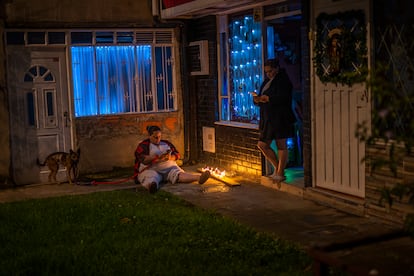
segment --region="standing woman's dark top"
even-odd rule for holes
[[[295,116],[292,110],[292,84],[285,70],[280,68],[279,71],[272,81],[268,90],[262,91],[263,89],[270,80],[267,77],[261,86],[259,95],[269,95],[269,102],[263,103],[259,103],[260,109],[260,120],[259,127],[261,140],[271,140],[276,139],[289,138],[294,136],[294,130]]]

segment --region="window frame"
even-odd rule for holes
[[[215,124],[228,126],[232,126],[241,128],[258,129],[258,123],[246,123],[231,120],[231,100],[229,64],[230,64],[229,57],[230,53],[229,40],[229,17],[241,16],[242,15],[253,15],[256,20],[260,20],[262,36],[261,34],[262,59],[261,78],[264,79],[264,73],[263,62],[268,58],[267,43],[268,43],[267,30],[268,21],[302,14],[300,1],[295,0],[290,3],[277,3],[269,5],[263,5],[259,4],[252,9],[234,10],[216,16],[217,32],[217,56],[218,72],[219,76],[218,81],[218,95],[219,121],[216,121]],[[227,75],[226,79],[227,83],[226,89],[227,91],[227,96],[223,96],[223,81],[221,76]],[[220,58],[226,54],[226,67],[224,68]],[[223,98],[228,100],[227,108],[223,106]],[[223,111],[227,112],[227,118],[224,118]],[[223,34],[225,35],[225,39],[220,39]],[[225,45],[222,45],[222,41],[224,41]],[[227,53],[222,53],[223,49]]]
[[[230,54],[231,48],[229,44],[230,24],[230,19],[240,16],[254,16],[254,10],[246,10],[242,12],[234,14],[228,14],[217,16],[217,27],[218,25],[217,38],[219,47],[217,48],[218,66],[218,72],[219,76],[218,85],[219,83],[218,91],[219,121],[215,122],[215,124],[222,125],[253,129],[258,129],[258,122],[241,122],[236,120],[232,120],[232,112],[231,108],[232,94],[230,82],[232,81],[230,73]],[[262,63],[265,55],[264,51],[265,39],[263,31],[265,23],[262,17],[259,23],[261,24],[261,31],[262,33],[260,42],[261,46],[261,58],[260,62]],[[263,72],[263,67],[261,64],[260,72],[261,70],[261,75],[260,79],[262,80],[264,75]],[[223,102],[227,102],[226,106],[224,106]],[[223,92],[225,88],[226,92]]]
[[[178,110],[177,83],[175,75],[176,70],[175,53],[174,32],[170,29],[152,29],[150,30],[137,30],[133,31],[133,43],[118,43],[118,33],[123,34],[131,32],[127,30],[117,30],[113,32],[113,36],[112,43],[102,43],[96,40],[96,34],[109,33],[111,31],[101,30],[92,33],[92,43],[79,43],[75,45],[72,44],[71,47],[93,46],[96,52],[96,47],[109,46],[133,46],[135,54],[138,46],[149,46],[151,54],[151,70],[150,75],[151,81],[151,93],[153,100],[151,111],[141,106],[143,105],[140,99],[142,99],[144,91],[139,91],[136,82],[134,86],[135,100],[135,111],[111,113],[100,113],[99,102],[97,98],[98,105],[97,110],[97,114],[81,115],[74,116],[79,117],[114,115],[134,114],[173,112]],[[168,79],[163,83],[161,88],[159,84],[160,80],[159,74],[160,70],[164,73],[162,77]],[[166,51],[170,51],[170,55],[171,59],[165,61],[164,56]],[[163,97],[164,105],[164,109],[160,109],[159,105],[160,97]],[[171,71],[164,70],[167,63],[171,65]],[[172,97],[173,104],[171,106],[167,100]],[[160,59],[156,54],[161,51],[162,58]],[[136,61],[134,70],[138,70],[138,62]],[[167,90],[168,87],[172,87],[171,91]],[[165,89],[161,94],[160,89]],[[137,58],[136,53],[133,57]],[[72,56],[69,61],[72,62]],[[75,115],[76,113],[76,104],[75,106]],[[159,64],[161,59],[161,65]]]
[[[75,30],[71,29],[36,30],[10,29],[5,29],[6,46],[43,47],[62,47],[66,48],[68,55],[67,55],[69,83],[70,90],[74,93],[72,70],[71,66],[72,62],[71,46],[90,46],[94,47],[105,46],[131,46],[150,45],[151,57],[151,93],[155,96],[162,94],[165,109],[159,109],[156,100],[153,104],[154,108],[149,111],[140,111],[139,103],[136,100],[136,110],[133,112],[128,112],[101,114],[92,114],[79,117],[114,115],[141,114],[156,112],[160,113],[165,112],[173,112],[178,110],[179,101],[178,96],[179,81],[176,77],[179,64],[178,60],[176,32],[173,28],[110,28],[106,29],[79,29]],[[168,72],[168,78],[162,86],[163,92],[157,91],[157,79],[161,77],[156,73],[161,71],[164,72],[163,78],[167,77]],[[34,33],[45,44],[39,44],[28,39],[30,33]],[[49,39],[49,33],[60,36],[58,41]],[[168,60],[164,60],[164,53],[170,51],[170,55]],[[162,51],[163,58],[157,58],[156,51]],[[137,98],[142,96],[136,88],[134,92]],[[79,40],[72,40],[76,36]],[[98,38],[103,35],[103,39]],[[73,98],[73,107],[75,105]],[[75,36],[82,33],[83,35]],[[167,90],[171,87],[171,91]]]

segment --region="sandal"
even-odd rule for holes
[[[279,175],[278,175],[271,176],[272,179],[278,183],[282,182],[282,181],[286,180],[286,177],[284,176]]]
[[[206,170],[208,171],[205,171],[201,174],[199,178],[199,182],[197,183],[202,184],[203,184],[209,179],[211,175],[210,171]]]
[[[156,193],[158,189],[157,184],[154,182],[152,182],[149,187],[149,193],[152,194]]]

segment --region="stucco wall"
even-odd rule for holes
[[[4,64],[5,64],[5,52],[3,40],[3,36],[1,35],[0,38],[0,154],[0,185],[4,184],[9,177],[10,161],[10,144],[9,135],[10,137],[9,129],[9,125],[8,104],[6,86],[6,72]],[[0,35],[3,34],[3,23],[0,18]]]
[[[81,149],[80,167],[81,173],[86,173],[111,170],[115,167],[133,167],[134,161],[134,152],[138,143],[149,136],[145,128],[149,125],[158,125],[162,130],[162,138],[169,140],[177,147],[183,158],[185,158],[184,141],[182,125],[183,118],[181,112],[171,112],[169,113],[158,113],[116,116],[108,116],[80,118],[76,119],[76,132],[77,148]]]
[[[130,26],[139,26],[152,24],[151,0],[89,0],[85,1],[79,0],[13,0],[11,1],[6,1],[5,8],[7,16],[7,26],[20,27],[74,27],[79,26],[98,27],[97,23],[104,22],[106,26],[118,27],[127,25]]]
[[[74,149],[81,148],[80,169],[82,173],[110,170],[116,167],[132,167],[134,162],[134,151],[139,141],[147,137],[146,126],[154,124],[160,126],[163,131],[163,137],[172,141],[185,158],[184,133],[181,91],[181,81],[179,78],[176,83],[177,103],[178,110],[176,112],[92,117],[74,119]],[[12,0],[0,2],[0,33],[2,40],[4,36],[4,29],[28,29],[41,30],[55,28],[70,29],[83,28],[87,29],[98,28],[112,29],[129,27],[134,28],[150,28],[157,27],[153,19],[152,13],[151,0],[32,0]],[[6,62],[5,57],[4,44],[1,40],[0,46],[0,177],[9,177],[10,160],[9,121],[7,105]],[[177,50],[175,57],[177,64],[175,73],[180,74],[180,57]],[[5,23],[3,29],[1,22]]]

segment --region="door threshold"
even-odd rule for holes
[[[297,181],[293,182],[289,182],[289,180],[278,183],[274,180],[271,178],[267,176],[262,176],[261,179],[261,184],[264,186],[281,191],[290,193],[291,194],[298,196],[303,197],[305,187],[304,189],[303,180],[301,181],[303,182]]]
[[[324,205],[349,213],[359,216],[365,216],[365,199],[337,192],[318,188],[309,187],[305,190],[303,195],[304,199],[307,199],[318,203]]]

